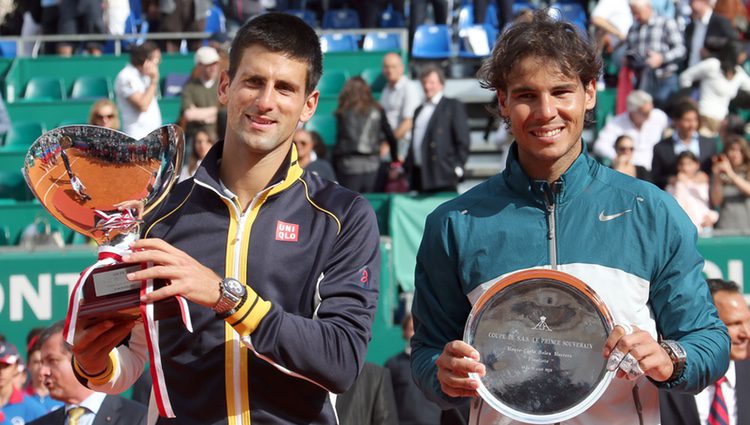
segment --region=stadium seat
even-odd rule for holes
[[[382,32],[368,32],[365,36],[363,44],[363,51],[401,51],[401,40],[398,34]]]
[[[518,15],[525,10],[529,10],[533,11],[537,8],[531,3],[527,1],[517,1],[519,0],[513,2],[512,8],[512,12],[514,16],[514,17]]]
[[[17,45],[15,41],[4,41],[0,43],[0,56],[7,58],[12,58],[16,57],[17,49]]]
[[[383,12],[380,17],[379,23],[381,28],[403,28],[407,26],[404,19],[403,15],[399,12],[394,9],[392,4],[389,4]]]
[[[111,99],[113,95],[112,85],[108,78],[101,76],[80,76],[74,81],[70,97],[72,99],[90,99],[107,98]]]
[[[163,97],[177,97],[181,95],[183,87],[188,81],[190,77],[190,74],[174,73],[170,73],[165,76],[163,83],[163,90],[162,88]]]
[[[385,77],[383,76],[381,68],[367,68],[361,72],[360,76],[367,82],[371,89],[372,93],[377,93],[381,92],[387,83]]]
[[[414,36],[412,51],[412,57],[418,59],[446,59],[452,56],[451,45],[451,34],[448,25],[420,25],[417,29]]]
[[[458,56],[462,58],[481,58],[489,56],[492,50],[497,34],[496,28],[488,24],[482,25],[474,25],[470,27],[462,29],[459,33],[460,38]],[[483,40],[478,40],[480,44],[474,46],[468,41],[475,37],[479,36],[483,37]],[[487,45],[481,45],[486,39]],[[485,46],[488,50],[483,50]]]
[[[344,70],[336,69],[324,71],[318,84],[318,89],[322,95],[338,95],[349,77],[348,72]]]
[[[18,201],[25,201],[34,199],[34,197],[27,185],[23,175],[20,170],[10,170],[8,171],[0,171],[0,199],[12,199]]]
[[[28,82],[25,89],[23,99],[29,101],[40,101],[61,100],[65,99],[62,79],[57,77],[32,77]]]
[[[305,9],[290,9],[284,11],[284,13],[290,14],[298,17],[303,20],[309,25],[315,29],[317,25],[315,13],[311,10]]]
[[[322,28],[325,29],[345,29],[360,28],[360,21],[358,13],[352,9],[330,9],[323,15]]]
[[[558,19],[562,19],[573,23],[580,28],[584,34],[587,30],[587,20],[585,11],[579,3],[559,3],[551,6],[549,10],[550,15]]]
[[[315,114],[305,125],[304,129],[311,131],[315,131],[319,133],[325,145],[330,148],[336,143],[336,120],[334,115],[321,115]]]
[[[357,41],[354,35],[348,34],[341,34],[338,33],[334,34],[325,34],[320,37],[321,49],[323,53],[334,52],[349,52],[358,51]]]
[[[0,225],[0,246],[8,246],[12,244],[10,238],[10,231],[8,226],[6,225]]]
[[[208,16],[206,18],[204,31],[212,34],[217,33],[226,33],[226,19],[224,14],[222,10],[217,6],[213,5],[209,10]]]
[[[5,137],[4,143],[2,147],[4,151],[23,149],[28,149],[35,140],[45,132],[45,126],[39,122],[29,121],[27,122],[12,122],[11,126]]]

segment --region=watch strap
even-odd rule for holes
[[[686,360],[686,352],[679,342],[672,340],[663,340],[659,344],[665,351],[668,354],[673,365],[673,370],[672,375],[668,378],[667,382],[673,381],[679,378],[682,374],[685,368]]]

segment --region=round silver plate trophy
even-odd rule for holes
[[[151,265],[122,263],[122,256],[129,252],[129,244],[138,239],[142,221],[166,196],[179,175],[184,149],[184,134],[176,125],[162,126],[138,141],[119,131],[94,126],[76,125],[57,128],[42,135],[31,146],[25,158],[23,173],[31,190],[50,214],[66,226],[99,244],[98,262],[82,272],[72,292],[64,330],[64,338],[72,345],[76,328],[103,320],[142,319],[148,341],[152,364],[159,363],[151,371],[162,416],[173,416],[165,393],[159,394],[163,381],[159,360],[155,321],[161,318],[181,314],[186,327],[190,330],[191,326],[186,303],[181,297],[174,297],[152,304],[141,304],[140,296],[169,283],[162,281],[131,282],[125,277],[128,273]]]
[[[469,375],[480,381],[479,395],[493,408],[511,419],[533,424],[550,424],[573,418],[586,410],[603,394],[615,374],[606,370],[606,360],[601,353],[604,344],[614,326],[611,313],[596,293],[582,281],[566,273],[550,270],[529,270],[512,274],[500,280],[487,290],[474,305],[465,326],[464,341],[478,350],[481,362],[486,366],[486,375],[481,378],[475,374]]]

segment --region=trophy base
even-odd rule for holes
[[[86,327],[91,324],[105,320],[132,320],[140,318],[140,310],[141,304],[140,297],[141,281],[132,282],[127,279],[127,273],[143,269],[145,265],[132,263],[119,263],[113,265],[102,267],[92,271],[83,285],[83,298],[78,311],[78,319],[84,321]],[[176,298],[171,297],[154,303],[154,320],[160,320],[168,317],[180,315],[180,307]],[[156,279],[154,283],[154,290],[164,287],[169,283],[165,280]]]

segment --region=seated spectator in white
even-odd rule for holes
[[[699,161],[702,171],[711,174],[711,159],[717,152],[717,143],[715,139],[701,136],[698,132],[700,122],[697,105],[690,98],[683,98],[675,101],[671,110],[672,125],[674,130],[671,136],[667,137],[654,146],[651,172],[654,184],[663,189],[666,185],[670,177],[677,174],[677,158],[683,151],[691,151]]]
[[[216,143],[217,139],[216,134],[206,129],[200,129],[190,137],[191,141],[191,149],[187,164],[184,165],[179,176],[179,181],[185,180],[193,176],[201,162],[212,146]]]
[[[308,172],[316,174],[322,178],[332,181],[336,181],[335,173],[332,165],[324,158],[318,155],[315,149],[318,145],[324,144],[318,132],[301,129],[297,129],[295,133],[293,141],[297,149],[299,165]]]
[[[750,77],[738,63],[738,45],[734,43],[729,43],[722,48],[718,58],[710,57],[699,62],[683,71],[679,78],[680,86],[684,88],[691,86],[695,83],[699,83],[699,109],[702,120],[702,133],[716,135],[722,122],[729,113],[729,103],[737,95],[740,90],[750,91]]]
[[[122,121],[123,131],[138,140],[162,125],[162,115],[156,97],[159,81],[159,65],[161,61],[161,53],[157,45],[147,40],[142,44],[133,48],[130,54],[130,62],[118,74],[115,80],[115,92],[118,107],[122,114]]]
[[[686,150],[677,157],[677,174],[671,177],[666,189],[677,201],[689,217],[700,233],[705,234],[718,220],[719,214],[710,207],[709,200],[709,176],[704,172],[700,170],[700,164],[697,157],[691,151]]]
[[[614,117],[602,128],[593,147],[593,153],[602,159],[610,161],[615,159],[614,141],[621,135],[628,135],[634,141],[633,163],[650,170],[652,161],[653,149],[661,138],[664,131],[668,126],[668,117],[662,110],[654,108],[652,96],[645,92],[640,90],[634,90],[627,96],[627,111]]]
[[[710,196],[712,206],[719,209],[720,216],[715,228],[727,232],[734,232],[738,234],[746,234],[750,229],[750,148],[746,140],[742,136],[732,135],[725,141],[723,153],[715,157],[713,165],[713,172]]]
[[[644,167],[633,163],[634,142],[628,135],[621,135],[616,139],[614,147],[615,148],[616,156],[610,166],[613,169],[636,178],[647,181],[651,181],[651,173]]]

